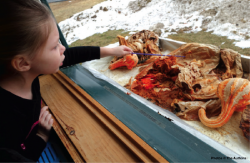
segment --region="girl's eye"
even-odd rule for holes
[[[56,48],[60,45],[58,44],[57,44],[54,49],[58,49]]]

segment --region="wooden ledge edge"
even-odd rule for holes
[[[150,146],[145,142],[125,125],[119,120],[100,104],[81,88],[63,73],[60,71],[57,73],[52,75],[61,83],[84,105],[104,124],[107,128],[129,148],[142,162],[169,162],[164,158]]]
[[[75,147],[59,123],[51,111],[49,110],[51,114],[53,121],[53,127],[58,136],[61,140],[64,145],[72,158],[74,162],[79,163],[85,162],[85,160],[84,160],[76,149]],[[47,106],[46,105],[42,99],[41,107]]]

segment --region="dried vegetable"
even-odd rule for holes
[[[250,83],[247,79],[239,78],[230,78],[223,81],[219,84],[217,94],[219,97],[221,101],[222,109],[221,107],[221,112],[217,118],[215,119],[208,119],[206,116],[206,112],[204,108],[200,108],[199,111],[199,118],[202,123],[207,126],[213,128],[217,128],[222,126],[229,121],[235,110],[236,111],[242,111],[247,108],[245,107],[250,104]]]
[[[158,46],[159,44],[159,37],[153,32],[148,30],[144,30],[130,36],[127,40],[122,36],[117,36],[119,40],[119,45],[124,45],[130,47],[133,51],[134,52],[142,53],[161,54],[161,52]],[[144,64],[147,64],[155,60],[156,56],[140,55],[138,56],[135,54],[131,55],[127,55],[123,57],[114,57],[111,62],[108,69],[113,70],[122,67],[126,67],[129,69],[131,69],[136,66],[140,66]]]

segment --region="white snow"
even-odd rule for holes
[[[175,33],[173,30],[178,31],[176,30],[187,28],[192,29],[188,32],[197,32],[205,28],[208,31],[213,31],[213,34],[222,36],[226,36],[230,39],[236,40],[235,45],[242,48],[250,48],[250,1],[248,0],[168,0],[152,0],[148,3],[145,2],[148,0],[109,0],[94,6],[90,9],[85,10],[74,15],[70,18],[58,23],[69,45],[77,40],[83,39],[97,33],[102,33],[111,30],[117,30],[121,29],[133,32],[148,29],[158,23],[163,23],[164,27],[161,30],[163,38]],[[103,11],[104,7],[106,7],[109,11]],[[137,11],[139,7],[143,7],[141,10]]]
[[[239,41],[241,42],[236,42],[235,45],[240,47],[243,48],[249,48],[250,44],[250,41]]]

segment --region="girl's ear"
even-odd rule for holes
[[[31,67],[30,61],[28,57],[23,55],[18,55],[14,57],[11,62],[12,67],[16,70],[21,72],[28,71]]]

